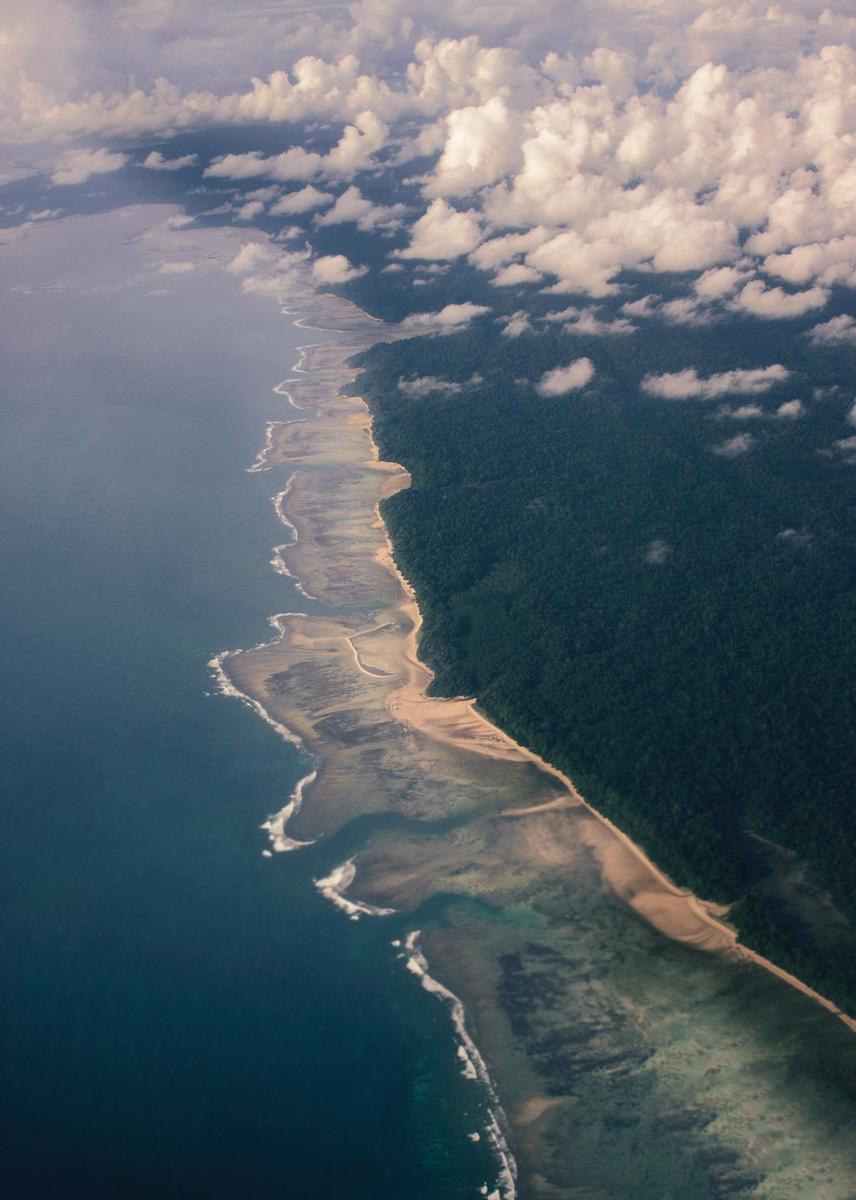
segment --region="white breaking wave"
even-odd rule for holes
[[[282,723],[276,720],[261,703],[236,687],[226,672],[224,664],[228,659],[242,651],[226,650],[213,657],[207,664],[212,672],[218,694],[239,700],[256,713],[286,741],[302,749],[302,740]],[[268,818],[260,827],[267,832],[274,851],[281,853],[295,850],[313,844],[311,840],[303,842],[288,837],[286,830],[289,820],[300,811],[305,787],[317,778],[314,767],[308,774],[299,780],[286,805],[277,813]],[[289,614],[279,614],[269,619],[272,626],[280,636],[283,631],[283,617]],[[264,851],[267,857],[271,851]]]
[[[301,810],[305,787],[315,781],[317,773],[314,769],[299,780],[288,802],[278,813],[274,814],[261,824],[260,828],[268,833],[273,851],[280,853],[290,852],[311,845],[314,841],[301,841],[289,837],[286,831],[288,823]]]
[[[351,886],[356,875],[356,867],[352,858],[333,869],[329,875],[322,879],[314,880],[315,887],[325,898],[355,921],[362,916],[384,917],[394,914],[396,910],[373,905],[357,900],[350,899],[343,894],[347,888]]]
[[[273,421],[267,421],[265,429],[265,442],[263,446],[259,451],[253,464],[247,469],[248,473],[254,473],[270,469],[267,463],[267,458],[273,448],[273,430],[279,422]]]
[[[313,844],[288,837],[287,826],[302,808],[305,789],[315,781],[317,774],[314,766],[296,785],[287,803],[259,826],[268,834],[272,849],[261,852],[266,856],[295,850]],[[302,740],[276,718],[257,700],[238,689],[229,676],[224,664],[241,651],[225,650],[214,656],[208,664],[213,676],[218,694],[237,699],[250,708],[285,740],[303,749]],[[341,894],[352,882],[357,870],[350,861],[335,869],[325,880],[316,881],[316,885],[325,896],[355,919],[362,915],[385,916],[395,911],[350,900]],[[296,476],[292,473],[281,491],[272,498],[278,520],[289,531],[290,541],[274,547],[271,564],[276,572],[293,580],[296,590],[307,599],[316,600],[289,569],[283,553],[298,542],[298,531],[286,514],[284,506]],[[297,307],[288,307],[281,300],[281,311],[288,316],[304,312],[292,321],[295,327],[341,336],[347,331],[334,328],[315,327],[309,324],[312,314],[305,311],[318,296],[313,288]],[[272,420],[265,423],[265,442],[247,472],[254,473],[270,469],[269,458],[273,450],[274,430],[284,422]],[[313,369],[304,367],[308,352],[328,342],[304,344],[298,347],[298,358],[292,370],[303,375],[311,374]],[[289,384],[297,381],[290,377],[273,387],[274,393],[286,399],[293,409],[302,412],[307,410],[297,405],[288,389]],[[274,614],[268,621],[280,638],[285,632],[285,617],[293,614]],[[351,303],[336,297],[336,302],[360,313],[370,322],[382,325],[382,321],[364,313]]]
[[[499,1162],[499,1170],[495,1190],[489,1193],[486,1186],[481,1191],[490,1200],[517,1200],[517,1166],[503,1130],[507,1121],[485,1062],[467,1029],[463,1003],[454,993],[430,975],[427,960],[419,945],[420,930],[414,930],[405,939],[404,946],[406,967],[418,979],[425,990],[445,1001],[450,1006],[452,1021],[458,1041],[458,1057],[462,1064],[462,1073],[466,1078],[479,1081],[485,1087],[491,1103],[485,1132]]]
[[[298,405],[295,401],[291,393],[288,389],[287,385],[298,381],[289,378],[279,383],[272,389],[274,393],[286,399],[289,404],[295,411],[302,412],[307,412],[306,407]],[[305,420],[309,418],[300,418],[300,420]]]
[[[295,477],[293,473],[287,481],[284,488],[273,497],[273,504],[277,517],[290,533],[292,539],[288,542],[274,547],[273,555],[270,561],[272,567],[278,574],[290,578],[293,582],[297,591],[305,598],[311,600],[318,599],[307,591],[300,579],[289,569],[284,559],[283,552],[296,545],[299,539],[298,531],[285,513],[284,505],[290,492]]]
[[[232,682],[222,665],[231,657],[243,652],[239,650],[225,650],[214,656],[207,664],[211,670],[216,686],[217,693],[224,696],[237,699],[252,709],[286,741],[301,748],[302,742],[300,738],[270,714],[261,703],[238,689]],[[271,618],[272,625],[278,618]]]
[[[270,563],[276,573],[292,580],[296,591],[307,600],[317,600],[317,597],[308,592],[298,577],[288,568],[283,556],[283,552],[295,544],[291,543],[279,545],[274,548]]]
[[[273,497],[273,503],[274,509],[279,520],[289,531],[291,535],[291,541],[288,545],[295,545],[298,540],[298,534],[297,530],[285,513],[283,506],[288,497],[295,478],[293,473],[288,479],[283,489]]]

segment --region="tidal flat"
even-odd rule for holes
[[[327,890],[351,918],[390,922],[390,955],[402,954],[402,935],[417,929],[432,977],[465,1003],[467,1027],[485,1062],[496,1095],[497,1148],[510,1144],[517,1166],[499,1164],[496,1196],[686,1199],[737,1196],[850,1200],[856,1196],[856,1036],[834,1014],[750,960],[714,907],[673,886],[629,841],[591,810],[564,779],[485,721],[472,698],[438,699],[424,695],[432,676],[418,658],[419,611],[410,590],[397,573],[378,505],[410,482],[406,470],[378,459],[366,403],[344,392],[357,378],[350,359],[377,341],[397,335],[335,297],[306,295],[289,302],[314,343],[302,348],[293,377],[275,387],[284,411],[268,424],[266,443],[251,470],[271,473],[274,505],[287,532],[272,561],[313,601],[310,612],[275,614],[271,641],[219,659],[226,686],[254,702],[273,724],[299,739],[314,764],[300,790],[268,824],[273,852],[332,837],[369,813],[407,819],[373,824]]]

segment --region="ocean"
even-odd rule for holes
[[[4,1192],[11,1197],[409,1197],[472,1197],[496,1170],[488,1150],[467,1138],[481,1101],[460,1073],[448,1013],[397,961],[385,926],[348,922],[312,885],[342,857],[343,841],[270,860],[261,823],[282,806],[308,762],[251,711],[216,694],[207,663],[215,653],[266,638],[268,614],[307,604],[269,562],[282,531],[271,504],[271,479],[247,472],[263,440],[265,421],[288,417],[284,400],[273,392],[305,338],[266,296],[246,295],[221,265],[240,245],[240,234],[209,230],[187,248],[187,235],[164,227],[174,208],[142,207],[52,222],[2,246],[2,362],[3,655],[2,1032]],[[197,261],[196,269],[163,273],[162,260]],[[154,247],[139,236],[153,225],[161,229]]]
[[[782,1200],[850,1200],[856,1175],[852,1035],[832,1015],[756,966],[664,937],[653,926],[667,894],[584,806],[557,807],[540,771],[445,745],[391,719],[384,700],[383,639],[402,635],[401,611],[378,583],[376,484],[358,411],[331,396],[342,377],[339,349],[307,356],[302,395],[326,400],[314,427],[268,437],[271,471],[257,469],[268,422],[306,419],[276,387],[290,375],[302,344],[326,339],[292,323],[270,290],[250,291],[228,264],[253,233],[182,222],[176,206],[149,203],[4,232],[0,328],[5,375],[2,415],[3,632],[2,1075],[3,1178],[13,1199],[156,1197],[454,1200],[516,1193],[489,1139],[493,1112],[511,1129],[521,1164],[520,1198],[564,1190],[625,1200],[714,1200],[735,1195]],[[313,762],[250,707],[220,693],[216,662],[307,726],[328,767],[295,825],[320,838],[296,853],[271,854],[270,816],[281,813]],[[392,898],[399,914],[355,921],[340,900],[359,854],[354,897]],[[283,569],[302,550],[303,565],[330,596],[351,597],[334,612],[303,594]],[[294,647],[272,645],[271,615],[294,614]],[[288,511],[316,536],[285,552]],[[288,456],[297,445],[306,455],[290,509]],[[632,886],[624,897],[609,866],[629,854]],[[472,1042],[447,984],[465,999]],[[648,898],[651,924],[637,916],[640,895]]]

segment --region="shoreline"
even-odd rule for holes
[[[393,544],[379,510],[382,499],[410,486],[410,475],[401,465],[382,460],[373,436],[371,411],[362,397],[341,394],[341,386],[356,374],[345,363],[360,347],[341,344],[352,330],[319,326],[318,331],[340,339],[300,347],[293,375],[273,388],[301,416],[265,424],[265,443],[249,470],[289,469],[286,482],[273,499],[277,518],[289,528],[291,541],[274,549],[273,569],[291,578],[300,593],[321,603],[328,613],[280,613],[270,619],[276,637],[247,651],[222,652],[210,661],[222,680],[220,690],[247,703],[282,736],[308,754],[312,764],[283,807],[262,824],[272,846],[261,854],[295,850],[331,834],[361,812],[397,811],[381,788],[367,809],[345,793],[332,804],[328,773],[359,781],[359,772],[343,770],[318,743],[321,725],[353,715],[355,708],[335,692],[335,670],[362,679],[361,713],[369,725],[383,716],[408,736],[419,735],[440,750],[479,756],[499,766],[531,771],[546,783],[529,804],[508,804],[483,813],[522,856],[504,867],[530,871],[548,889],[551,871],[569,866],[581,845],[598,865],[602,886],[627,909],[672,942],[727,960],[758,966],[856,1030],[856,1021],[819,993],[739,942],[737,932],[722,919],[728,910],[675,885],[627,835],[585,800],[570,778],[492,723],[472,698],[435,699],[425,694],[433,675],[417,654],[422,615],[413,590],[396,566]],[[351,920],[411,910],[433,892],[421,890],[427,873],[434,891],[442,890],[443,877],[401,855],[362,847],[314,886]],[[525,1143],[531,1129],[561,1111],[562,1101],[532,1093],[510,1123],[531,1167],[539,1158]],[[284,686],[287,674],[323,662],[330,688],[321,696]],[[449,814],[442,806],[411,809],[399,801],[399,812],[430,822]],[[471,1011],[469,991],[456,985],[481,1036],[480,1014]],[[427,770],[417,757],[410,763],[411,778]],[[371,511],[353,511],[353,503],[365,501],[372,496]],[[462,894],[479,895],[479,887],[464,883]],[[346,482],[331,494],[329,480]],[[388,580],[378,590],[378,571]],[[509,1163],[497,1149],[501,1169]]]
[[[582,805],[614,840],[627,850],[656,885],[654,891],[639,891],[638,882],[620,878],[604,844],[597,848],[604,875],[616,895],[638,915],[670,939],[711,953],[724,953],[758,965],[830,1012],[856,1033],[856,1019],[807,984],[740,942],[737,931],[723,920],[730,907],[705,900],[674,883],[630,837],[583,797],[569,776],[514,739],[479,710],[477,698],[428,698],[424,693],[434,674],[418,655],[418,640],[423,618],[412,587],[397,568],[392,541],[380,512],[380,500],[410,486],[410,475],[402,465],[382,459],[374,437],[372,412],[363,397],[338,395],[337,403],[352,407],[356,425],[366,430],[372,468],[390,477],[374,507],[374,521],[384,540],[374,559],[393,578],[401,593],[402,601],[394,606],[411,627],[406,636],[405,655],[413,676],[390,698],[387,709],[394,720],[402,721],[435,740],[499,760],[524,759],[559,783],[565,795],[551,802],[551,807]],[[299,543],[297,530],[282,508],[294,480],[294,473],[274,499],[277,515],[293,536],[291,544],[275,547],[276,570],[290,575],[301,594],[316,599],[305,590],[302,579],[286,567],[283,554]],[[248,471],[263,471],[271,468],[275,428],[313,422],[311,414],[291,422],[267,422],[264,445]],[[292,372],[307,376],[326,368],[307,365],[314,350],[322,353],[329,343],[301,344]],[[310,312],[292,322],[300,328],[346,337],[350,330],[308,324],[314,318]],[[447,716],[457,708],[459,721],[463,714],[468,736],[458,738],[449,732],[450,722],[437,719],[438,711]],[[298,404],[286,384],[305,382],[288,378],[273,388],[299,413],[310,412],[312,407]],[[383,323],[334,294],[320,293],[319,299],[330,299],[354,309],[359,316],[381,327]],[[683,905],[692,925],[704,925],[705,933],[687,933],[675,910]],[[394,673],[367,669],[351,641],[351,648],[359,671],[381,679]],[[533,810],[503,812],[502,819],[515,820]],[[284,819],[298,815],[299,803]],[[291,316],[298,310],[283,308],[284,314]],[[249,698],[254,708],[260,703]],[[367,632],[359,631],[353,640]]]
[[[674,883],[633,840],[582,796],[569,776],[514,739],[479,710],[477,699],[442,700],[438,703],[466,705],[475,720],[482,722],[489,733],[486,741],[497,739],[561,783],[568,795],[549,804],[556,808],[569,804],[581,804],[625,847],[631,852],[669,895],[686,903],[696,917],[710,928],[718,944],[699,945],[696,940],[683,937],[657,913],[638,901],[638,897],[616,888],[616,894],[636,912],[666,936],[709,952],[732,953],[761,967],[814,1001],[841,1020],[850,1030],[856,1033],[856,1019],[798,978],[740,942],[737,931],[722,920],[730,908],[701,898]],[[416,668],[433,679],[431,669],[418,658],[418,638],[423,619],[413,588],[400,572],[395,561],[393,544],[377,504],[377,521],[384,531],[385,546],[377,558],[398,580],[407,599],[402,608],[408,609],[414,625],[407,637],[408,655]],[[399,701],[390,708],[392,715],[410,723],[432,737],[443,736],[429,721],[421,722],[417,719],[419,701],[433,703],[424,693],[418,698]],[[502,814],[502,819],[515,820],[536,810],[510,810]],[[370,427],[371,446],[379,464],[383,463]],[[491,751],[470,745],[465,747],[481,754]],[[611,883],[608,864],[602,862],[606,879]],[[402,469],[399,464],[386,463],[387,467]]]

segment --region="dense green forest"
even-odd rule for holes
[[[852,804],[856,759],[854,467],[834,445],[847,435],[856,355],[852,349],[812,348],[798,324],[727,321],[703,329],[651,325],[633,335],[583,338],[545,327],[511,341],[489,316],[462,333],[379,346],[365,356],[358,388],[370,401],[382,454],[409,467],[414,486],[387,501],[384,510],[401,568],[416,588],[426,618],[421,651],[436,673],[435,693],[475,695],[491,719],[572,775],[590,801],[631,834],[673,877],[705,896],[735,902],[734,917],[744,939],[856,1012],[856,954],[846,930],[817,943],[806,922],[758,889],[766,871],[753,832],[797,851],[848,918],[856,918],[856,821]],[[718,402],[658,400],[639,388],[645,373],[694,366],[702,373],[785,363],[792,377],[755,401],[767,415],[735,421]],[[550,399],[532,385],[544,371],[581,355],[590,357],[598,372],[586,390]],[[398,381],[429,374],[464,383],[476,373],[482,381],[454,392],[408,395]],[[711,450],[748,428],[755,439],[751,452],[734,458]],[[773,417],[779,403],[799,397],[807,409],[799,420]]]
[[[370,271],[340,290],[373,314],[395,321],[454,302],[472,301],[491,310],[461,333],[397,341],[363,355],[357,389],[370,403],[381,453],[409,468],[414,483],[383,506],[400,567],[416,589],[425,620],[420,652],[434,670],[437,695],[473,694],[492,720],[570,774],[591,802],[628,832],[673,878],[706,897],[727,901],[743,940],[856,1013],[856,680],[856,450],[838,445],[856,432],[847,418],[856,392],[856,345],[814,346],[808,334],[813,323],[852,310],[852,294],[836,289],[822,317],[769,322],[721,310],[708,324],[682,325],[647,319],[630,335],[584,336],[542,319],[547,312],[592,302],[585,296],[552,296],[533,287],[499,288],[463,260],[431,272],[409,262],[405,271],[385,270],[402,237],[360,233],[351,226],[312,231],[319,252],[344,254]],[[647,374],[694,368],[701,374],[784,364],[791,376],[766,393],[669,402],[646,393],[640,385]],[[767,886],[773,873],[759,838],[790,849],[806,864],[809,904]],[[618,296],[600,305],[598,319],[616,318],[623,302],[654,291],[665,299],[687,295],[690,277],[626,275]],[[585,389],[557,397],[541,396],[535,386],[544,372],[583,356],[590,358],[597,373]],[[413,394],[398,384],[427,375],[462,384],[460,389]],[[532,328],[517,339],[503,336],[503,317],[523,308]],[[751,434],[750,452],[733,455],[715,452],[737,434]],[[804,411],[798,418],[776,417],[779,404],[799,399]],[[733,411],[747,403],[762,411],[741,417]]]

